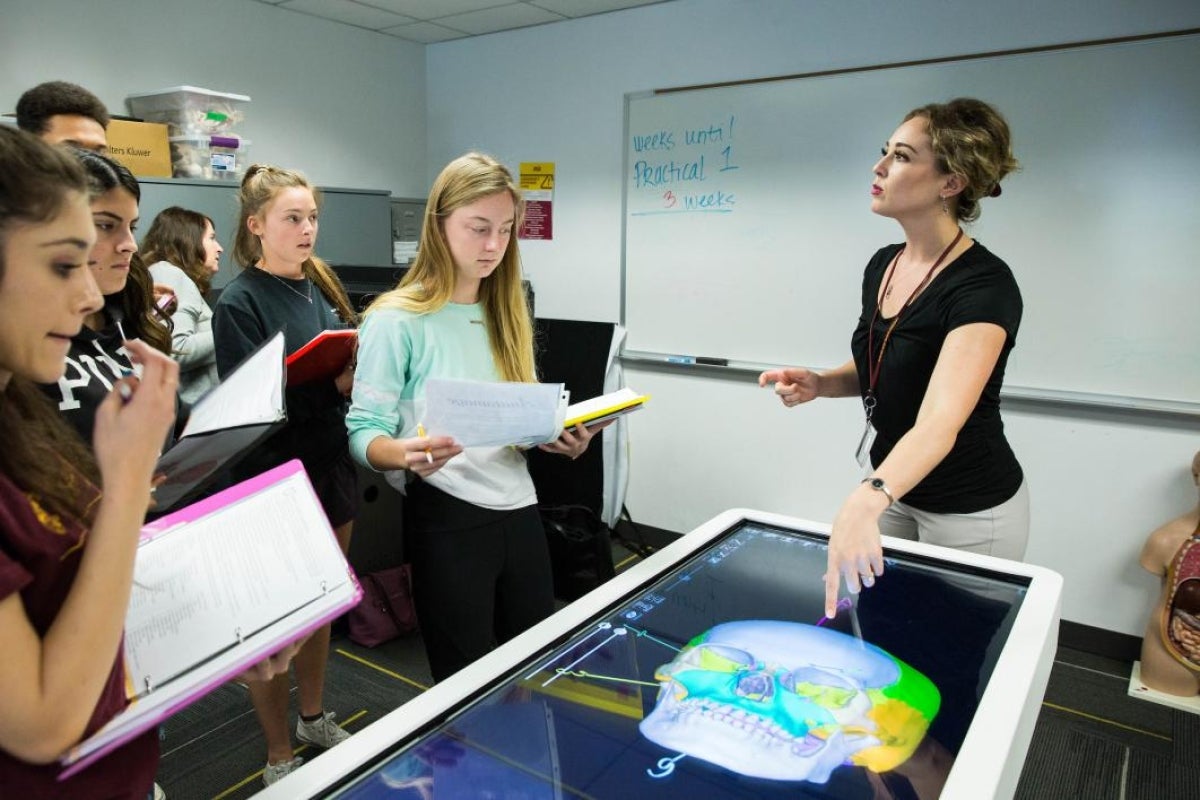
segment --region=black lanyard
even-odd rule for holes
[[[890,323],[885,333],[878,355],[872,358],[874,325],[881,311],[881,302],[877,299],[876,306],[871,319],[868,332],[868,374],[869,382],[868,389],[863,401],[867,420],[871,419],[876,402],[875,390],[880,374],[883,355],[891,336],[903,314],[912,303],[917,295],[927,286],[936,270],[965,234],[960,227],[956,236],[942,252],[929,269],[918,286],[914,289]],[[886,280],[881,291],[882,297],[886,295],[900,257],[904,251],[904,246],[897,253],[888,269]]]

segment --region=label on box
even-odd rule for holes
[[[213,171],[226,172],[232,172],[236,171],[236,153],[221,153],[213,152],[211,155],[211,167]]]
[[[172,171],[170,154],[167,139],[167,129],[165,125],[122,120],[112,120],[107,129],[108,155],[118,161],[139,177],[171,177]]]

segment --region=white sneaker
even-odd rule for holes
[[[303,762],[303,758],[298,756],[288,761],[279,762],[274,764],[268,762],[263,770],[262,777],[264,785],[269,786],[286,776],[299,767]]]
[[[153,795],[153,800],[165,800],[166,796],[164,791],[158,783],[154,783],[152,797]]]
[[[326,749],[330,748],[350,738],[349,734],[337,725],[334,721],[335,713],[326,711],[322,713],[321,717],[311,722],[307,722],[300,717],[297,722],[296,735],[299,741]]]

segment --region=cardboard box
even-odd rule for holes
[[[172,177],[172,168],[166,124],[139,122],[113,119],[107,129],[108,155],[122,164],[138,177]]]

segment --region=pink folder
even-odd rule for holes
[[[357,604],[363,592],[339,548],[300,461],[293,460],[146,525],[141,532],[140,549],[162,537],[188,537],[214,530],[218,523],[222,535],[250,546],[252,538],[268,536],[253,517],[285,504],[302,524],[288,527],[298,537],[297,546],[317,545],[319,564],[320,596],[314,601],[302,603],[279,618],[243,636],[239,627],[236,641],[210,654],[205,652],[195,663],[156,687],[147,679],[142,687],[130,685],[131,704],[94,735],[75,746],[59,759],[65,768],[59,777],[65,779],[210,693],[251,666],[324,625]],[[236,546],[221,549],[220,562],[204,565],[210,568],[235,571],[246,568]],[[181,646],[190,644],[189,637],[184,621],[177,637]],[[127,616],[125,659],[130,664],[129,631],[132,611]],[[138,581],[144,562],[136,563],[134,594],[139,591]],[[185,539],[157,542],[161,544],[190,546]],[[153,591],[153,587],[141,587],[141,591]],[[143,608],[156,609],[152,602]],[[188,572],[198,568],[189,564]]]

